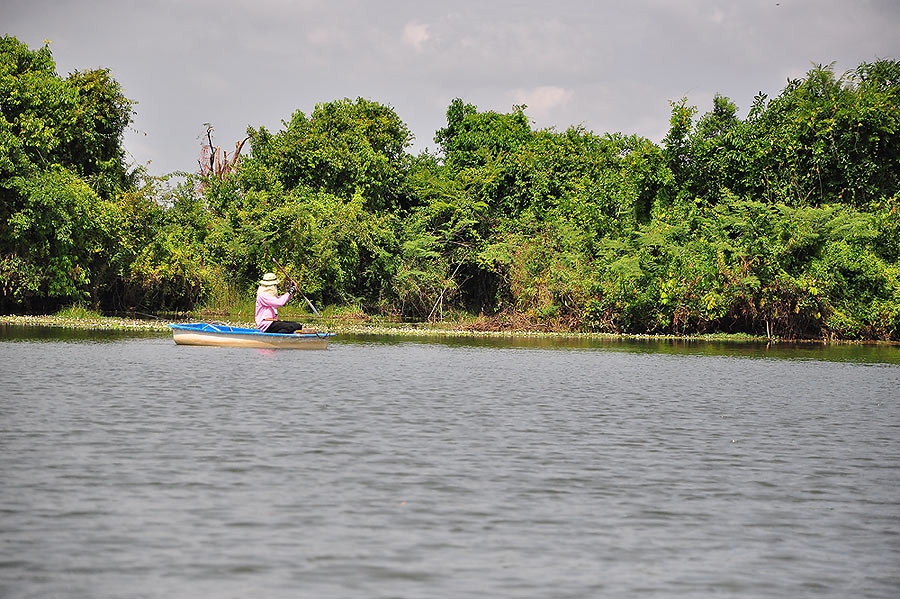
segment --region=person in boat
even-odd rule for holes
[[[255,321],[258,329],[263,332],[274,333],[292,333],[302,330],[303,325],[299,322],[278,320],[277,309],[286,304],[297,291],[296,287],[292,284],[289,291],[279,296],[277,287],[281,282],[274,273],[269,272],[264,274],[257,289],[256,302]]]

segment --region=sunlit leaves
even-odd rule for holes
[[[273,135],[263,128],[249,131],[254,156],[247,161],[246,169],[252,179],[259,179],[261,170],[273,173],[285,190],[289,191],[299,186],[349,199],[359,192],[372,210],[396,209],[404,203],[402,174],[407,158],[405,151],[412,138],[408,128],[390,107],[358,97],[355,102],[347,99],[319,104],[308,118],[301,110],[295,112],[283,130]]]

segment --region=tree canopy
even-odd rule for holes
[[[124,162],[122,135],[131,118],[132,101],[125,98],[119,85],[105,69],[71,73],[66,79],[59,76],[47,45],[34,52],[10,36],[0,39],[0,246],[0,273],[4,304],[27,302],[32,298],[70,298],[92,293],[96,299],[116,251],[114,228],[118,225],[112,204],[118,194],[132,186]]]
[[[31,50],[9,36],[0,40],[0,298],[2,310],[42,309],[53,304],[88,299],[104,309],[173,310],[241,302],[276,255],[314,300],[399,318],[432,319],[456,313],[480,319],[480,326],[517,326],[632,333],[689,333],[728,331],[793,336],[900,339],[900,62],[883,59],[837,75],[831,66],[817,66],[773,97],[754,97],[745,119],[734,101],[718,95],[705,115],[683,100],[673,102],[669,132],[660,144],[636,135],[533,128],[522,105],[507,112],[483,111],[459,98],[448,105],[445,126],[434,133],[439,153],[408,154],[412,133],[391,106],[360,98],[321,102],[309,116],[298,110],[277,131],[248,127],[248,154],[223,169],[207,168],[181,178],[151,178],[126,167],[121,139],[133,106],[106,69],[57,75],[49,47]],[[204,156],[217,154],[210,136]]]

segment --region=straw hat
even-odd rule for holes
[[[281,281],[278,279],[274,273],[269,272],[264,274],[262,280],[258,281],[260,286],[275,286],[279,285]]]

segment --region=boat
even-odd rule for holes
[[[330,338],[335,334],[308,329],[292,333],[266,333],[257,329],[236,327],[219,322],[202,323],[171,324],[167,326],[172,330],[175,344],[180,345],[218,346],[269,349],[326,349]]]

